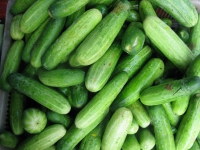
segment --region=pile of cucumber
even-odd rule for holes
[[[200,20],[200,16],[195,7],[190,0],[66,0],[16,0],[8,12],[13,15],[9,32],[12,41],[2,66],[0,77],[0,89],[9,93],[8,124],[4,131],[0,132],[0,145],[10,149],[23,150],[131,150],[200,150]],[[174,19],[160,17],[156,10],[161,9]]]

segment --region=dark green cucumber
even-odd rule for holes
[[[168,26],[172,27],[173,21],[172,23],[172,19],[166,18],[162,18],[160,19],[168,25]]]
[[[187,69],[186,72],[186,76],[199,76],[200,78],[200,64],[199,66],[200,60],[200,55],[198,55],[191,63]]]
[[[157,85],[156,85],[149,87],[141,92],[140,97],[141,102],[145,105],[150,105],[148,106],[154,105],[163,104],[167,102],[171,102],[175,100],[177,100],[177,98],[188,96],[190,96],[196,93],[200,88],[200,77],[194,76],[190,77],[187,77],[171,81],[171,82],[164,83]]]
[[[122,72],[118,74],[103,87],[103,89],[98,92],[87,104],[83,109],[81,109],[75,118],[75,125],[79,128],[85,128],[94,122],[95,122],[96,118],[97,118],[102,115],[103,112],[110,107],[111,104],[120,92],[126,83],[128,79],[127,73],[123,72]]]
[[[141,21],[140,13],[136,10],[131,9],[129,12],[128,16],[126,20],[128,22],[136,22]]]
[[[46,53],[44,54],[42,62],[44,68],[48,69],[49,70],[55,68],[61,61],[64,58],[72,52],[94,28],[101,20],[102,18],[102,16],[99,10],[95,9],[92,9],[88,10],[84,13],[68,28],[64,31],[52,45]]]
[[[183,42],[187,44],[191,35],[189,33],[188,29],[183,27],[178,27],[175,31],[179,37],[183,40]]]
[[[108,14],[109,11],[107,6],[102,4],[97,4],[99,5],[95,5],[94,8],[98,9],[101,13],[103,18],[104,17]]]
[[[151,2],[156,5],[160,7],[170,15],[178,22],[184,26],[186,27],[190,27],[194,26],[197,22],[198,18],[198,13],[193,3],[189,0],[185,0],[181,1],[177,0],[168,0],[164,1],[158,0],[148,0]]]
[[[49,147],[53,145],[58,141],[66,134],[66,130],[64,126],[59,124],[54,124],[47,127],[41,132],[32,136],[31,137],[24,140],[17,146],[16,150],[29,150],[44,149]]]
[[[87,5],[88,6],[93,7],[93,6],[101,4],[102,5],[108,6],[114,2],[114,0],[100,0],[102,1],[96,0],[90,0]]]
[[[60,69],[50,70],[46,70],[43,68],[39,68],[37,72],[39,79],[43,84],[48,86],[55,87],[65,87],[72,86],[80,84],[84,82],[85,75],[85,71],[84,71],[80,69]]]
[[[85,80],[85,84],[87,89],[92,92],[96,92],[101,90],[106,84],[110,77],[121,55],[122,51],[120,42],[119,41],[115,41],[109,48],[105,53],[103,56],[90,66],[86,74]]]
[[[51,45],[59,36],[61,34],[65,24],[66,18],[63,18],[59,19],[50,19],[48,23],[46,25],[41,34],[34,45],[31,51],[30,62],[33,67],[38,68],[42,66],[42,60],[41,62],[42,57],[44,54],[46,50],[48,50]]]
[[[135,134],[131,135],[127,135],[125,140],[122,146],[122,150],[134,150],[132,149],[136,150],[140,150],[140,148],[141,150],[140,145],[135,135]]]
[[[10,26],[10,35],[12,39],[17,40],[22,40],[24,36],[24,34],[20,29],[20,22],[23,14],[18,14],[14,16],[13,16]]]
[[[188,108],[186,112],[181,121],[176,134],[175,137],[176,149],[179,150],[187,149],[191,148],[194,143],[196,138],[197,138],[198,134],[200,131],[200,99],[199,95],[195,95],[191,97]]]
[[[130,105],[136,101],[140,98],[140,93],[145,89],[151,86],[155,80],[161,76],[164,70],[164,64],[162,60],[158,58],[153,58],[149,60],[136,76],[133,77],[125,86],[122,90],[122,91],[117,97],[114,101],[111,106],[111,109],[115,110],[117,108]]]
[[[159,150],[175,150],[175,144],[174,137],[172,132],[172,128],[170,124],[170,122],[164,109],[162,106],[163,105],[155,105],[157,106],[153,106],[149,107],[149,113],[152,123],[154,131],[156,143],[156,149]]]
[[[85,66],[90,65],[99,59],[108,49],[113,42],[123,25],[128,15],[128,12],[130,7],[130,3],[126,0],[122,2],[120,1],[110,13],[105,16],[102,20],[90,33],[77,48],[75,54],[75,58],[79,64]]]
[[[122,71],[128,72],[127,73],[129,77],[130,80],[142,67],[148,60],[152,55],[152,51],[150,47],[149,46],[145,46],[142,50],[140,50],[137,54],[133,56],[129,55],[124,55],[126,56],[121,57],[116,66],[113,72],[113,76],[114,75]]]
[[[20,69],[19,68],[21,61],[21,56],[23,51],[24,45],[24,41],[22,40],[18,40],[16,41],[15,41],[11,44],[7,53],[6,56],[3,67],[1,71],[0,82],[0,88],[3,90],[7,91],[7,92],[11,91],[12,87],[9,84],[7,80],[8,75],[12,73],[16,72]]]
[[[130,55],[135,55],[143,48],[145,40],[146,39],[145,34],[137,25],[137,23],[133,22],[131,23],[130,23],[123,34],[122,41],[122,49],[127,53]]]
[[[70,111],[71,107],[69,104],[68,100],[65,97],[55,90],[48,87],[42,84],[35,79],[31,78],[19,73],[14,73],[8,76],[8,81],[11,86],[15,89],[19,91],[27,96],[31,98],[42,105],[52,110],[61,114],[66,114]]]
[[[66,17],[72,14],[78,10],[86,5],[89,1],[90,0],[75,0],[77,1],[71,0],[58,0],[56,1],[49,6],[48,11],[49,16],[55,19],[55,18],[59,18]]]
[[[0,136],[0,145],[1,145],[10,149],[15,149],[19,142],[19,137],[13,133],[9,131],[5,130],[3,131],[1,131]]]

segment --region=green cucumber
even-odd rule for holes
[[[197,141],[195,141],[193,145],[189,150],[200,150],[200,149],[199,145]]]
[[[147,36],[150,40],[166,58],[168,58],[180,71],[185,72],[188,66],[194,58],[194,56],[192,52],[187,46],[171,28],[167,25],[160,19],[158,17],[152,16],[148,16],[143,22],[143,27]]]
[[[135,134],[131,135],[127,135],[125,140],[122,146],[122,150],[134,150],[132,149],[136,150],[140,150],[140,148],[141,150],[140,145],[135,135]]]
[[[107,6],[102,4],[97,4],[99,5],[95,5],[94,8],[98,9],[100,11],[102,15],[102,17],[104,17],[108,14],[108,10],[109,11]]]
[[[129,127],[130,128],[132,121],[133,117],[131,112],[128,108],[122,107],[118,109],[117,109],[111,117],[111,118],[106,126],[102,139],[102,143],[101,148],[103,150],[108,150],[112,149],[116,150],[120,150],[124,142],[128,132]]]
[[[137,133],[137,132],[139,129],[139,125],[136,120],[134,116],[133,115],[132,123],[129,129],[127,134],[133,134]]]
[[[37,1],[34,0],[15,0],[14,4],[11,6],[10,10],[9,10],[12,15],[15,15],[23,13],[34,3]]]
[[[131,55],[127,55],[120,57],[120,58],[113,72],[113,76],[114,75],[122,71],[128,72],[127,73],[129,77],[130,80],[134,75],[135,75],[150,58],[152,55],[152,51],[150,47],[148,46],[144,46],[144,48],[137,53],[137,54],[133,56]]]
[[[187,44],[191,35],[189,35],[189,32],[187,28],[182,27],[178,27],[175,31],[179,37],[183,40],[183,42]]]
[[[79,128],[85,128],[95,121],[105,110],[109,108],[111,104],[120,92],[126,83],[128,79],[128,77],[126,73],[124,72],[122,72],[118,74],[103,87],[103,89],[98,92],[87,104],[84,108],[80,110],[75,118],[75,125]]]
[[[200,78],[200,69],[199,65],[200,59],[200,55],[198,55],[191,63],[187,69],[186,72],[186,76],[199,76]]]
[[[85,81],[86,88],[91,92],[97,92],[99,91],[105,86],[109,79],[119,59],[121,55],[122,51],[121,47],[120,42],[116,41],[112,43],[112,44],[102,57],[90,66],[86,74]]]
[[[175,143],[173,134],[171,125],[167,115],[165,112],[164,107],[163,109],[162,105],[157,105],[155,106],[150,106],[149,109],[149,113],[152,123],[154,131],[155,138],[156,142],[156,149],[159,150],[175,150]]]
[[[128,16],[126,20],[128,22],[136,22],[141,21],[140,13],[138,11],[131,9],[130,10]]]
[[[102,20],[90,33],[77,48],[75,54],[75,58],[79,64],[85,66],[90,65],[99,59],[108,49],[113,42],[123,25],[128,15],[128,12],[130,7],[130,3],[126,0],[122,2],[120,1],[110,13],[105,16]]]
[[[33,48],[37,41],[41,35],[43,31],[48,23],[50,19],[49,17],[46,21],[45,19],[45,22],[34,31],[31,35],[29,39],[25,44],[22,55],[22,60],[26,62],[27,63],[29,63],[30,62],[31,54]]]
[[[168,25],[168,26],[172,27],[173,21],[172,23],[172,19],[166,18],[162,18],[160,19]]]
[[[181,97],[190,96],[196,93],[200,88],[200,77],[194,76],[190,77],[187,77],[175,80],[169,82],[156,85],[149,87],[141,92],[140,97],[141,102],[145,105],[147,105],[149,106],[162,104],[176,100]]]
[[[188,108],[186,112],[181,121],[175,136],[176,149],[179,150],[187,149],[191,148],[194,143],[195,139],[197,138],[198,134],[200,131],[200,97],[197,95],[193,95],[190,100]]]
[[[99,4],[107,6],[111,5],[114,1],[115,0],[100,0],[102,1],[96,0],[90,0],[87,5],[88,6],[92,7],[96,5],[101,5]]]
[[[0,132],[0,145],[1,145],[8,148],[13,149],[15,149],[19,142],[19,137],[13,133],[9,131],[3,130],[5,131]]]
[[[26,65],[23,71],[23,74],[30,77],[35,78],[37,77],[37,68],[34,68],[30,63],[28,65],[27,63],[27,67]]]
[[[24,140],[17,146],[16,150],[29,150],[44,149],[49,147],[53,145],[59,140],[66,134],[66,130],[64,126],[59,124],[54,124],[47,127],[41,132],[30,137]]]
[[[101,20],[102,18],[102,16],[99,10],[95,9],[92,9],[88,10],[84,13],[68,28],[64,31],[52,45],[49,49],[44,55],[42,61],[43,67],[46,69],[50,70],[56,67],[61,61],[64,58],[72,52],[94,28]]]
[[[33,67],[38,68],[42,66],[42,60],[41,62],[42,57],[44,54],[46,50],[48,50],[52,43],[58,38],[61,33],[63,29],[65,24],[66,18],[63,18],[59,19],[50,19],[48,23],[47,24],[39,37],[36,42],[31,51],[30,62]]]
[[[139,8],[139,1],[137,0],[130,0],[131,8],[133,10],[138,10]]]
[[[7,80],[7,78],[9,74],[17,72],[19,69],[19,68],[21,61],[21,56],[23,51],[24,45],[24,41],[22,40],[19,40],[15,41],[11,44],[7,53],[6,56],[3,67],[1,71],[0,82],[0,88],[3,90],[8,92],[11,91],[12,87],[9,84]]]
[[[48,11],[49,16],[55,19],[55,18],[59,18],[66,17],[72,14],[78,10],[86,5],[89,1],[90,0],[75,0],[77,1],[71,0],[58,0],[56,1],[49,6]]]
[[[13,73],[8,76],[8,81],[11,86],[15,89],[22,93],[31,98],[42,105],[52,110],[61,114],[66,114],[70,111],[71,107],[69,104],[68,100],[65,97],[55,90],[48,87],[42,84],[35,79],[28,77],[20,73]]]
[[[30,33],[36,30],[49,16],[48,15],[48,7],[56,0],[47,0],[49,1],[43,0],[37,0],[25,11],[21,19],[20,24],[20,28],[22,32],[26,33]]]
[[[45,85],[53,87],[65,87],[72,86],[80,84],[84,82],[85,75],[85,71],[84,71],[80,69],[60,69],[50,70],[46,70],[43,68],[39,68],[37,72],[39,80]]]
[[[146,37],[144,32],[137,26],[137,23],[133,22],[131,23],[130,23],[123,34],[122,41],[122,49],[127,53],[130,55],[135,55],[143,48]]]
[[[194,26],[197,22],[198,18],[198,13],[193,3],[189,0],[185,0],[181,1],[177,0],[168,0],[164,1],[160,0],[148,0],[151,2],[156,5],[160,7],[176,20],[178,22],[182,25],[186,27],[190,27]]]
[[[153,58],[149,60],[136,76],[133,77],[125,86],[122,90],[122,91],[117,97],[114,101],[111,106],[111,109],[115,110],[117,108],[130,105],[136,101],[140,98],[140,93],[145,89],[152,85],[155,80],[161,76],[164,70],[164,64],[162,60],[158,58]]]
[[[20,29],[20,21],[22,17],[23,14],[19,14],[14,16],[13,16],[10,26],[10,35],[12,39],[17,40],[22,40],[24,36],[24,34]]]
[[[133,116],[140,127],[145,128],[150,125],[151,120],[148,114],[148,113],[145,108],[139,100],[136,101],[130,105],[126,107],[130,109],[133,115]]]

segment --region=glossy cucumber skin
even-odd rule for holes
[[[190,96],[196,93],[200,88],[200,78],[196,76],[192,76],[194,77],[188,77],[171,81],[172,82],[163,83],[158,85],[152,86],[142,91],[141,95],[140,93],[140,98],[141,102],[145,105],[149,105],[149,106],[161,104],[168,102],[171,102],[181,97]]]
[[[75,125],[79,128],[85,128],[95,121],[98,116],[102,115],[103,112],[110,107],[111,104],[114,100],[118,94],[119,94],[123,87],[126,83],[128,79],[128,77],[126,73],[124,72],[122,72],[117,75],[104,86],[104,88],[93,97],[87,104],[77,115],[75,118]]]
[[[131,112],[128,108],[122,107],[118,109],[117,109],[111,117],[111,118],[106,126],[102,139],[102,145],[101,149],[104,150],[109,150],[111,149],[120,150],[124,142],[128,132],[129,127],[130,128],[132,121],[133,117]]]
[[[159,150],[175,150],[175,144],[174,137],[172,132],[172,128],[170,124],[169,120],[162,105],[155,105],[157,106],[153,106],[149,107],[149,114],[152,121],[152,126],[153,124],[154,131],[156,142],[156,149]]]
[[[176,149],[179,150],[187,149],[191,148],[200,131],[200,99],[199,95],[193,95],[195,96],[191,97],[188,108],[186,112],[181,121],[176,134],[175,137]]]
[[[128,16],[126,20],[128,22],[134,22],[141,21],[141,17],[139,11],[131,9],[129,12]]]
[[[20,69],[19,68],[21,61],[21,56],[23,51],[24,45],[24,41],[22,40],[16,40],[18,41],[14,41],[11,45],[6,55],[6,56],[3,67],[1,71],[0,82],[0,88],[3,90],[8,92],[11,91],[12,87],[9,84],[7,80],[8,75],[12,73],[16,72]]]
[[[44,68],[48,70],[54,69],[61,61],[64,57],[68,56],[69,54],[75,50],[75,49],[82,41],[94,28],[101,20],[102,18],[102,16],[99,10],[95,9],[90,9],[81,15],[70,27],[65,30],[51,46],[47,52],[44,55],[42,59],[42,63]]]
[[[71,0],[67,0],[69,1],[63,0],[58,0],[56,1],[50,5],[49,9],[48,7],[48,12],[49,16],[55,19],[55,18],[59,18],[66,17],[72,14],[78,10],[82,7],[86,5],[89,1],[90,0],[75,0],[77,1]]]
[[[152,16],[148,16],[143,22],[143,27],[145,32],[147,36],[154,45],[158,48],[159,52],[160,52],[174,64],[181,72],[185,72],[187,68],[193,59],[195,58],[192,52],[187,46],[171,28],[167,25],[160,19],[158,17]]]
[[[97,92],[101,90],[105,85],[109,79],[120,57],[122,52],[121,46],[119,42],[114,42],[100,59],[90,66],[86,74],[85,80],[85,84],[87,89],[92,92]]]
[[[181,24],[186,27],[190,27],[194,26],[197,22],[198,18],[198,13],[195,7],[191,1],[189,0],[185,0],[181,1],[177,0],[169,0],[165,1],[155,0],[148,0],[151,2],[156,5],[160,7],[173,17],[176,20]]]
[[[19,150],[28,150],[43,149],[47,148],[53,145],[59,140],[66,134],[66,130],[64,126],[59,124],[54,124],[47,127],[41,132],[37,134],[32,136],[32,137],[26,139],[19,144],[16,149]]]
[[[36,30],[49,16],[48,17],[48,12],[47,10],[50,5],[54,2],[56,1],[54,0],[47,0],[49,1],[43,0],[38,0],[30,6],[23,15],[23,16],[20,22],[20,28],[22,32],[26,33],[30,33]]]
[[[75,54],[75,58],[80,65],[85,66],[91,65],[93,63],[99,59],[108,49],[112,43],[122,27],[127,17],[130,6],[128,1],[124,2],[119,2],[112,11],[103,18],[102,20],[95,28],[84,40],[78,47]]]
[[[13,16],[10,26],[10,37],[11,35],[12,39],[17,40],[22,40],[24,36],[24,34],[20,29],[20,22],[23,15],[24,14],[20,14]]]
[[[46,26],[45,27],[43,31],[36,42],[32,49],[30,59],[30,63],[36,68],[38,68],[42,66],[42,57],[44,54],[55,40],[56,40],[61,33],[63,29],[65,24],[66,18],[63,18],[59,19],[50,19]]]
[[[132,149],[136,150],[140,150],[140,145],[135,135],[135,134],[131,135],[127,135],[125,140],[122,146],[122,150],[134,150]]]
[[[125,86],[122,90],[122,91],[117,97],[114,101],[111,106],[111,109],[115,110],[115,109],[123,106],[127,106],[132,104],[133,102],[137,101],[140,97],[140,93],[145,89],[152,85],[154,81],[155,80],[161,76],[164,70],[164,64],[162,60],[158,58],[153,58],[149,60],[136,76],[133,77]]]
[[[8,80],[9,84],[15,89],[19,91],[27,96],[31,98],[42,105],[52,110],[61,114],[66,114],[70,111],[71,107],[67,99],[64,97],[58,92],[42,84],[35,79],[30,78],[20,73],[14,73],[10,75],[9,74]]]

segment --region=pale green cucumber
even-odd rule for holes
[[[133,134],[137,133],[137,132],[139,129],[139,125],[136,120],[134,116],[133,117],[132,122],[127,134]]]

